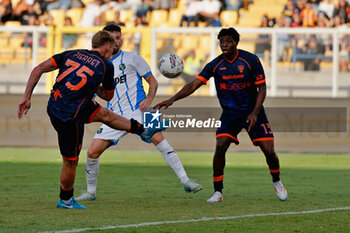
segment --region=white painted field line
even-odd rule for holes
[[[250,214],[246,215],[233,216],[221,217],[204,217],[199,219],[179,220],[169,221],[151,222],[147,222],[135,224],[122,225],[116,226],[109,226],[93,228],[87,228],[75,229],[60,231],[55,231],[41,232],[44,233],[62,233],[81,232],[93,230],[104,230],[122,228],[128,228],[137,227],[150,226],[168,224],[185,223],[200,222],[218,220],[225,220],[245,218],[256,217],[272,216],[291,215],[309,214],[333,211],[346,210],[350,210],[350,206],[348,207],[342,207],[334,208],[320,209],[304,211],[287,212],[277,213]]]

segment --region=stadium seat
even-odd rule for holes
[[[126,10],[121,10],[120,13],[120,21],[126,24],[127,25],[134,25],[134,14],[132,10],[130,9]]]
[[[102,14],[102,24],[105,24],[109,22],[113,22],[115,20],[115,16],[116,12],[115,13],[114,9],[110,9],[106,11]]]
[[[233,26],[237,24],[238,12],[239,11],[229,10],[223,10],[220,15],[220,20],[222,24],[223,27],[228,27]]]
[[[152,27],[161,27],[166,26],[166,24],[168,20],[168,11],[164,10],[153,10],[150,14],[149,26]]]
[[[20,21],[9,21],[5,22],[4,26],[9,27],[14,27],[21,26],[21,25]]]
[[[71,18],[74,26],[79,26],[83,12],[84,12],[84,8],[72,8],[68,10],[67,10],[65,14],[65,16],[67,16]]]
[[[54,19],[54,21],[53,22],[55,26],[63,26],[64,24],[65,13],[64,12],[62,9],[55,9],[50,11],[49,10],[49,15],[51,15]]]
[[[180,9],[172,8],[174,9],[170,9],[169,14],[168,26],[171,27],[179,27],[181,20],[181,16],[182,18],[183,11],[179,10]]]

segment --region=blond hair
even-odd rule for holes
[[[102,30],[103,31],[99,31],[93,36],[92,41],[92,48],[99,48],[107,43],[111,42],[115,42],[115,40],[114,38],[109,32]]]

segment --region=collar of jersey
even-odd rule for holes
[[[239,50],[237,50],[237,54],[236,55],[231,61],[227,59],[224,57],[223,57],[227,62],[232,63],[235,61],[238,56],[239,52]]]
[[[121,55],[123,51],[121,50],[120,50],[117,55],[110,59],[109,61],[111,61],[111,62]]]

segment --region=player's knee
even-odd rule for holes
[[[78,159],[74,160],[72,160],[64,159],[64,165],[68,167],[77,167],[78,163]]]
[[[152,143],[156,145],[157,145],[165,139],[162,133],[160,132],[156,132],[158,133],[155,133],[151,139]]]
[[[91,159],[95,159],[99,158],[99,157],[101,153],[100,153],[97,151],[91,148],[89,148],[87,152],[87,157]]]

